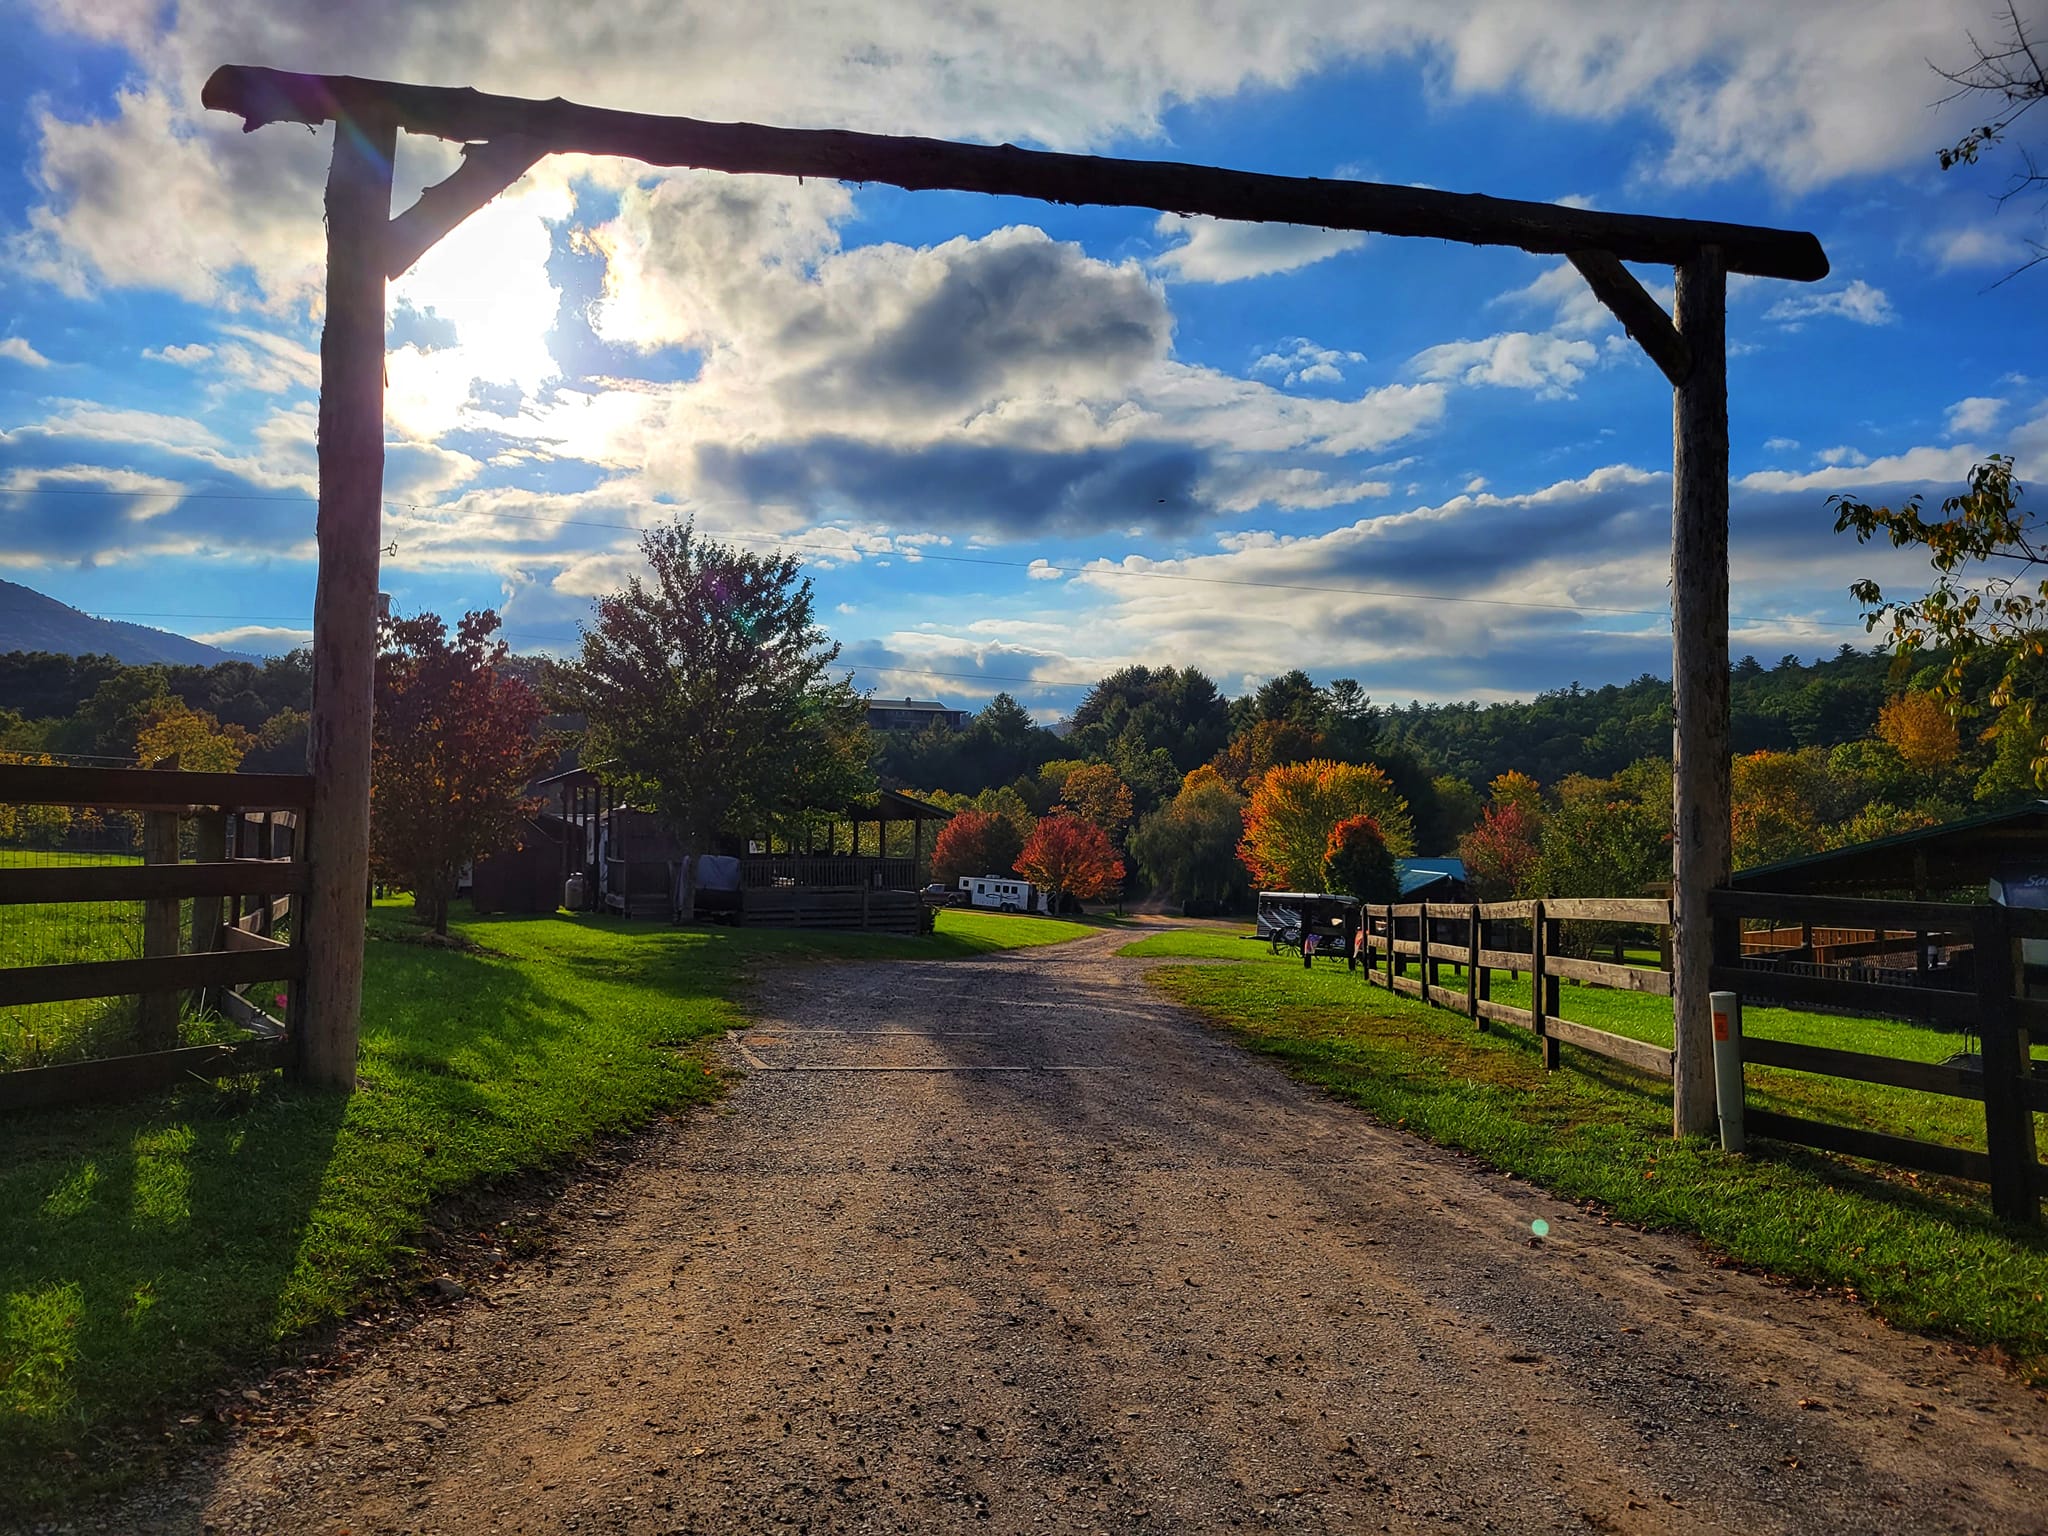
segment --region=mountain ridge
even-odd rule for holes
[[[0,579],[0,652],[47,652],[74,656],[110,655],[127,665],[215,665],[222,662],[261,659],[215,647],[171,632],[132,623],[96,618],[26,586]]]

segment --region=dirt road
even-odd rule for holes
[[[2048,1409],[1989,1368],[1875,1324],[1855,1308],[1714,1267],[1693,1244],[1621,1230],[1320,1099],[1155,998],[1113,937],[969,962],[817,968],[778,974],[760,1026],[730,1048],[746,1075],[723,1111],[647,1138],[618,1178],[569,1197],[563,1254],[383,1345],[300,1407],[281,1436],[235,1442],[180,1489],[149,1495],[119,1517],[119,1529],[340,1532],[1113,1531],[2031,1531],[2048,1529]]]

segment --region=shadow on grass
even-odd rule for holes
[[[711,1097],[717,1084],[694,1054],[669,1048],[726,1026],[720,972],[656,953],[605,977],[583,947],[617,948],[618,938],[532,923],[501,931],[516,954],[491,956],[373,941],[368,952],[359,1090],[348,1096],[297,1091],[273,1075],[131,1103],[14,1117],[0,1131],[0,1357],[0,1511],[31,1509],[82,1498],[135,1476],[151,1449],[172,1447],[210,1427],[193,1405],[234,1372],[274,1361],[286,1344],[357,1307],[412,1260],[410,1242],[443,1196],[570,1157],[598,1135],[639,1125],[663,1110]]]
[[[0,1509],[31,1507],[97,1478],[97,1435],[117,1418],[134,1424],[123,1450],[163,1442],[163,1425],[135,1421],[193,1394],[233,1366],[260,1357],[272,1342],[268,1327],[302,1260],[302,1247],[320,1206],[347,1106],[341,1096],[288,1093],[273,1084],[190,1089],[154,1102],[22,1117],[0,1129],[0,1217],[10,1240],[0,1247]]]

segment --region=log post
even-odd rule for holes
[[[318,574],[314,608],[313,678],[308,757],[315,788],[305,847],[309,882],[303,905],[307,967],[297,1065],[304,1080],[317,1085],[351,1089],[356,1077],[368,865],[370,779],[384,447],[385,269],[396,130],[390,115],[338,120],[325,199],[328,251],[319,426]]]
[[[1708,892],[1727,883],[1731,872],[1730,700],[1728,646],[1728,435],[1725,326],[1726,269],[1720,249],[1705,245],[1676,268],[1676,323],[1690,356],[1691,370],[1674,392],[1672,599],[1674,646],[1672,977],[1675,1040],[1673,1134],[1711,1135],[1715,1128],[1710,987],[1712,937]]]

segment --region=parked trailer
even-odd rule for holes
[[[1007,876],[960,876],[959,886],[970,906],[1003,911],[1048,913],[1050,909],[1046,896],[1031,883]]]

